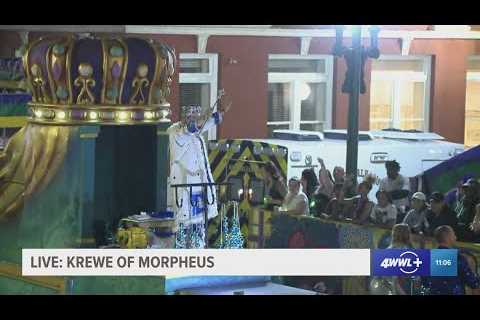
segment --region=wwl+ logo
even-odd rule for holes
[[[414,275],[425,276],[429,275],[430,271],[430,254],[429,250],[414,250],[392,249],[387,249],[383,250],[374,250],[372,256],[372,275],[381,276],[392,276],[399,275],[410,276]]]
[[[381,263],[381,267],[386,268],[392,267],[393,268],[397,267],[405,274],[411,274],[417,271],[423,263],[415,252],[408,251],[401,254],[399,258],[385,258]],[[408,256],[414,256],[413,257]]]

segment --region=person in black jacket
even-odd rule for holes
[[[281,206],[288,191],[285,183],[279,169],[275,165],[272,161],[268,161],[265,165],[263,169],[263,176],[266,189],[266,198],[265,209],[270,211],[274,210],[274,206]]]
[[[313,200],[313,196],[316,192],[319,187],[319,182],[317,177],[313,169],[309,168],[311,169],[306,169],[302,171],[301,180],[302,190],[307,196],[310,202]]]
[[[447,225],[451,227],[455,230],[457,226],[457,220],[455,212],[449,208],[445,202],[445,198],[443,194],[439,192],[433,192],[430,197],[430,207],[427,211],[426,216],[428,222],[427,235],[432,236],[437,227],[444,225]]]
[[[476,206],[479,202],[479,196],[480,185],[478,181],[474,179],[469,179],[462,187],[463,195],[454,208],[458,222],[456,231],[459,239],[463,241],[471,241],[471,234],[470,227],[474,219],[476,212]]]

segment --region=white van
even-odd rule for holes
[[[438,134],[414,131],[386,130],[379,131],[360,131],[359,136],[358,159],[358,181],[360,182],[367,174],[372,173],[381,178],[386,177],[385,161],[390,160],[396,160],[401,166],[400,174],[407,177],[413,177],[454,156],[464,151],[464,145],[448,142]],[[295,176],[300,177],[303,170],[307,168],[314,168],[318,175],[319,165],[317,161],[318,157],[322,158],[327,168],[332,172],[335,166],[346,167],[346,148],[347,134],[346,130],[327,130],[323,132],[284,130],[275,130],[273,139],[256,139],[256,141],[282,146],[288,148],[288,167],[287,178]],[[374,196],[378,189],[379,178],[369,194],[372,201]]]

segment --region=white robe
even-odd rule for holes
[[[169,135],[170,161],[170,173],[167,194],[169,207],[173,208],[176,216],[177,225],[181,223],[186,227],[192,224],[204,223],[204,212],[193,208],[190,201],[189,188],[178,188],[177,192],[178,198],[178,202],[175,198],[175,189],[170,185],[181,184],[208,183],[214,183],[208,159],[208,148],[201,134],[208,131],[212,127],[216,125],[213,115],[206,123],[202,130],[194,134],[188,132],[184,126],[179,122],[175,123],[166,130]],[[218,216],[217,206],[216,191],[215,187],[207,189],[208,200],[211,205],[208,205],[208,219]],[[202,198],[201,194],[203,187],[193,187],[193,193],[198,195],[200,201]],[[204,207],[203,202],[200,202],[200,207]],[[180,207],[177,206],[177,202],[183,205]],[[219,124],[222,120],[221,115],[219,120]]]

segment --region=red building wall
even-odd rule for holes
[[[219,129],[219,138],[262,138],[267,136],[268,98],[268,79],[267,74],[268,54],[300,54],[300,38],[261,37],[239,36],[232,37],[220,36],[212,36],[208,39],[207,52],[219,54],[219,88],[224,88],[235,104]],[[432,81],[430,107],[430,129],[444,136],[449,140],[463,143],[465,120],[466,63],[467,56],[480,54],[480,41],[468,40],[418,39],[411,42],[410,55],[432,55]],[[348,111],[348,95],[341,93],[341,87],[345,76],[346,68],[344,58],[335,58],[334,71],[333,128],[346,128]],[[163,41],[175,48],[177,54],[197,52],[197,41],[195,36],[183,35],[139,35]],[[360,130],[369,130],[370,78],[371,60],[365,65],[365,79],[368,91],[360,97],[359,124]],[[309,54],[330,54],[334,43],[334,38],[318,38],[311,41]],[[18,38],[3,31],[0,35],[0,53],[7,54],[13,52],[12,48],[18,47]],[[397,39],[381,39],[379,42],[381,54],[401,54],[401,42]],[[173,112],[172,121],[178,120],[179,100],[178,71],[173,80],[170,100]],[[427,29],[429,26],[412,26],[413,29]],[[31,33],[30,38],[37,38],[41,33]],[[237,64],[231,64],[230,59],[236,60]],[[363,43],[368,46],[368,39]],[[395,29],[393,25],[387,28]]]
[[[479,53],[474,49],[478,41],[460,40],[445,40],[441,42],[432,40],[420,40],[412,43],[412,52],[420,54],[430,54],[434,55],[434,72],[433,95],[431,105],[431,130],[440,134],[452,141],[463,143],[464,139],[465,119],[466,75],[467,69],[467,57]]]
[[[219,130],[219,137],[224,138],[262,138],[267,136],[268,100],[268,54],[296,54],[299,50],[299,43],[297,38],[246,37],[229,37],[218,36],[209,38],[207,48],[207,53],[219,53],[219,88],[224,88],[234,103]],[[230,64],[230,59],[236,60],[237,64]]]
[[[267,138],[268,100],[268,54],[299,54],[301,41],[297,38],[263,37],[241,36],[232,37],[224,36],[211,36],[208,40],[206,53],[217,53],[219,57],[218,62],[218,87],[226,90],[233,102],[232,108],[225,118],[218,132],[219,138]],[[343,58],[335,58],[334,67],[334,76],[333,115],[332,124],[333,128],[346,128],[348,112],[348,95],[341,92],[341,88],[345,79],[346,65]],[[180,53],[190,53],[197,52],[196,37],[180,35],[152,35],[148,37],[162,41],[175,48],[178,60]],[[367,92],[360,97],[359,124],[360,130],[369,130],[369,113],[370,93],[369,89],[370,77],[370,61],[365,65],[365,81],[367,85]],[[312,39],[310,46],[309,54],[331,54],[335,39],[331,38]],[[179,107],[178,73],[176,73],[172,83],[172,92],[169,100],[172,106],[172,121],[178,121]],[[345,38],[345,45],[349,44],[349,40]],[[236,60],[235,64],[230,63],[231,59]],[[366,39],[363,44],[369,45]]]
[[[469,56],[480,54],[480,41],[468,40],[449,40],[418,39],[412,41],[410,49],[410,55],[432,55],[432,80],[430,106],[430,130],[439,134],[445,137],[450,141],[464,143],[465,115],[466,78],[467,66],[467,60]],[[401,54],[401,50],[398,39],[387,39],[380,42],[380,51],[384,54]]]

